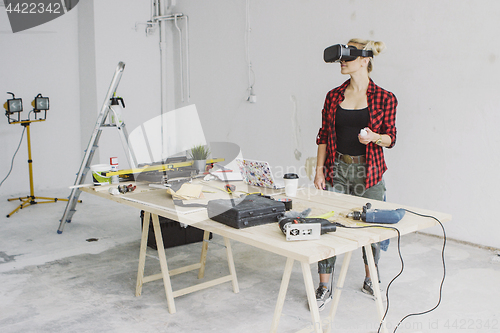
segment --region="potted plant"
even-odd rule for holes
[[[197,169],[200,172],[204,172],[206,167],[206,162],[207,158],[210,153],[210,150],[208,146],[201,145],[197,145],[192,148],[191,147],[190,153],[191,157],[193,160],[193,167]]]

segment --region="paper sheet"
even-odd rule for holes
[[[203,185],[192,184],[188,183],[184,183],[181,187],[177,192],[173,191],[171,188],[167,188],[167,193],[171,194],[175,200],[176,199],[183,200],[198,199],[202,197],[202,189]]]

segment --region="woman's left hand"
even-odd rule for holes
[[[365,129],[367,133],[366,135],[362,136],[359,133],[358,136],[359,142],[366,145],[379,139],[380,135],[372,131],[370,128],[366,127]]]

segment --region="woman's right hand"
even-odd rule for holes
[[[323,173],[322,169],[317,169],[314,181],[315,188],[318,189],[324,190],[326,188],[326,184],[325,177]]]

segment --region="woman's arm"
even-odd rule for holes
[[[363,136],[359,135],[358,136],[360,143],[367,145],[368,143],[373,142],[382,147],[388,147],[391,145],[392,141],[391,137],[389,135],[385,134],[379,134],[372,131],[368,128],[364,128],[367,132],[367,134]]]
[[[315,187],[318,189],[325,189],[326,185],[324,173],[324,163],[326,159],[326,144],[319,144],[318,147],[317,155],[316,172],[314,182]]]

